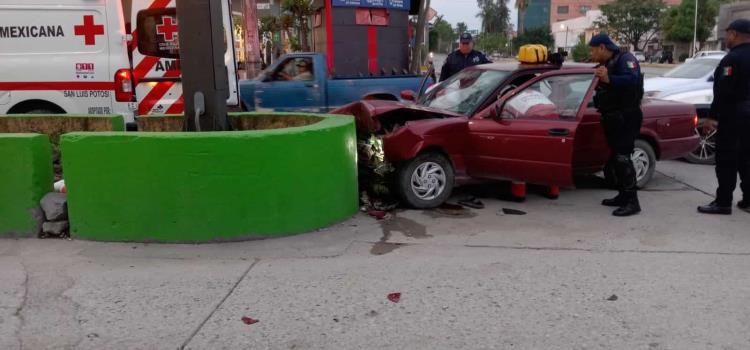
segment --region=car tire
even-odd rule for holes
[[[631,155],[636,171],[637,187],[640,189],[644,188],[650,181],[653,177],[655,170],[657,161],[655,152],[650,143],[644,140],[636,140],[633,154]]]
[[[696,131],[700,137],[700,143],[696,149],[684,157],[689,163],[698,164],[710,165],[715,164],[716,146],[716,130],[708,134],[703,133],[703,125],[706,120],[707,119],[703,118],[699,120]]]
[[[656,163],[656,157],[655,152],[651,144],[644,140],[636,140],[634,151],[631,157],[633,161],[636,172],[637,186],[640,189],[645,188],[652,178],[655,171]],[[605,187],[612,189],[617,189],[617,183],[614,168],[608,163],[606,163],[603,171],[605,182]]]
[[[404,202],[409,206],[416,209],[423,209],[434,208],[439,206],[448,200],[452,192],[454,184],[454,170],[450,161],[444,156],[438,153],[431,152],[421,154],[399,167],[397,178],[398,193]]]

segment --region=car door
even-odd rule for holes
[[[255,90],[255,105],[258,110],[293,111],[305,111],[316,112],[320,111],[322,99],[321,91],[322,87],[318,81],[322,77],[315,76],[312,57],[293,56],[288,58],[281,62],[271,71],[267,75]],[[309,72],[305,74],[303,65],[307,65]]]
[[[556,185],[569,187],[573,185],[573,153],[576,134],[582,110],[582,103],[590,93],[594,78],[592,73],[568,73],[561,71],[544,74],[530,81],[506,96],[472,119],[469,124],[469,145],[467,164],[469,175],[482,178],[507,179],[539,184]]]

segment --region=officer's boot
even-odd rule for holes
[[[627,192],[625,202],[625,204],[613,212],[613,216],[621,217],[625,217],[635,215],[641,212],[641,208],[638,199],[637,192],[633,191],[631,192]]]
[[[624,194],[621,190],[616,197],[608,199],[603,199],[601,204],[604,206],[613,207],[621,207],[625,205],[626,203],[625,199],[626,199]]]

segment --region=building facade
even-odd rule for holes
[[[588,11],[593,10],[599,10],[601,5],[613,2],[613,0],[551,0],[550,7],[550,23],[559,22],[578,17],[585,16]],[[664,3],[670,6],[679,5],[682,0],[664,0]]]

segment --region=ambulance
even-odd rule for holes
[[[184,111],[181,81],[176,0],[0,0],[0,114],[32,113],[37,114],[59,113],[78,114],[122,114],[131,128],[134,124],[135,118],[152,114],[178,114]],[[238,105],[236,62],[233,45],[229,44],[225,53],[230,96],[227,101],[228,105]],[[234,43],[229,0],[222,1],[226,43]]]

